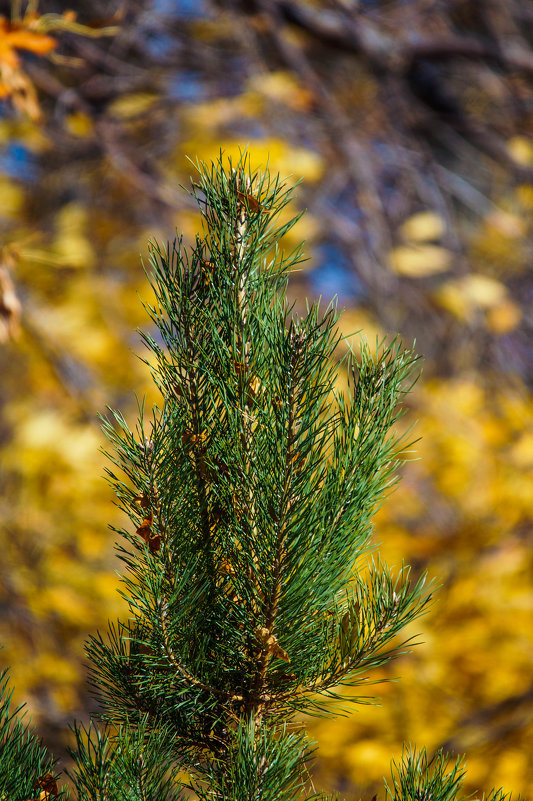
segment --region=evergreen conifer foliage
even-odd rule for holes
[[[11,709],[13,691],[9,686],[7,671],[0,673],[0,799],[4,801],[31,798],[42,791],[57,794],[57,785],[53,770],[53,761],[46,752],[46,750],[31,730],[22,722],[21,707]]]
[[[291,193],[278,179],[251,170],[247,158],[226,169],[222,157],[214,166],[198,165],[199,179],[192,189],[202,212],[203,232],[188,251],[180,239],[165,248],[152,244],[150,275],[157,302],[146,307],[154,326],[142,336],[151,354],[147,360],[163,400],[148,416],[141,405],[135,431],[116,410],[103,423],[111,445],[109,479],[129,523],[120,531],[119,555],[125,565],[121,591],[129,607],[129,617],[88,641],[92,685],[101,705],[99,720],[87,728],[75,726],[74,766],[70,774],[78,801],[175,801],[192,789],[204,801],[291,801],[310,797],[307,763],[314,750],[297,718],[301,713],[329,713],[332,699],[358,701],[358,688],[399,653],[401,630],[425,610],[430,595],[423,579],[411,583],[408,568],[395,573],[370,555],[371,515],[395,481],[396,469],[406,454],[407,442],[392,430],[412,381],[417,357],[396,342],[348,355],[343,366],[334,358],[340,339],[332,305],[322,315],[315,304],[299,317],[288,305],[285,292],[289,272],[302,260],[301,249],[284,256],[279,241],[297,220],[278,222]],[[51,801],[61,795],[41,745],[18,723],[9,723],[9,700],[4,685],[0,713],[0,801]],[[430,761],[423,752],[406,752],[387,790],[393,801],[429,798],[442,801],[458,797],[462,775],[458,764],[448,772],[444,754]],[[348,390],[339,390],[338,371],[349,371]],[[17,759],[25,784],[9,773]],[[506,797],[499,791],[490,798],[501,801]]]
[[[336,390],[338,334],[334,307],[321,314],[315,305],[301,318],[290,311],[284,292],[289,272],[302,259],[300,249],[286,257],[279,250],[280,239],[298,218],[282,225],[276,221],[291,195],[278,179],[251,172],[245,158],[234,168],[199,165],[199,183],[192,186],[203,216],[203,234],[189,253],[179,240],[165,249],[152,245],[150,273],[158,302],[147,308],[155,329],[143,337],[152,354],[150,365],[163,399],[148,421],[141,412],[137,431],[132,433],[119,413],[104,428],[113,445],[111,481],[131,525],[122,532],[120,554],[127,567],[122,589],[131,611],[130,624],[113,628],[108,638],[95,637],[89,647],[94,679],[109,725],[163,725],[169,732],[182,765],[190,769],[197,793],[223,798],[257,797],[278,801],[298,795],[309,745],[289,727],[296,712],[324,711],[342,684],[355,688],[367,680],[368,671],[389,661],[396,653],[395,635],[424,609],[429,597],[422,580],[411,586],[406,569],[395,576],[379,561],[362,573],[369,546],[372,512],[392,483],[406,444],[391,431],[412,378],[416,357],[395,343],[347,359],[352,382],[346,396]]]

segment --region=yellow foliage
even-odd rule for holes
[[[261,99],[256,92],[248,92],[233,98],[224,98],[213,100],[203,103],[196,103],[184,110],[184,119],[191,126],[195,133],[201,133],[204,138],[207,132],[221,126],[234,123],[239,117],[247,117],[256,115],[259,111],[261,106]],[[194,144],[189,152],[186,148],[180,147],[180,154],[190,152],[198,152]]]
[[[509,455],[512,461],[518,468],[525,469],[533,468],[533,431],[525,431],[515,443],[511,447],[509,451]]]
[[[313,97],[309,90],[302,86],[291,72],[283,71],[277,71],[253,76],[247,83],[250,89],[269,99],[283,104],[294,110],[301,112],[308,111],[313,102]]]
[[[114,608],[122,605],[121,601],[117,602],[118,597],[117,593],[118,583],[118,576],[114,573],[100,573],[94,577],[94,588],[97,595],[105,601],[111,603]]]
[[[100,438],[94,429],[81,424],[77,426],[69,425],[64,415],[56,409],[45,409],[27,408],[24,412],[20,406],[18,412],[17,439],[18,447],[24,449],[26,469],[46,469],[46,464],[52,456],[80,472],[84,470],[88,472],[101,460],[98,454]],[[12,454],[14,460],[18,454]]]
[[[505,299],[497,305],[487,311],[486,318],[487,324],[490,330],[497,334],[505,334],[515,329],[520,323],[522,318],[522,314],[521,310],[516,303],[509,299]]]
[[[24,192],[22,188],[5,176],[0,176],[0,217],[16,217],[21,211],[24,201]]]
[[[65,121],[65,126],[68,132],[73,136],[80,138],[85,138],[89,136],[93,133],[94,129],[93,121],[91,117],[83,112],[77,111],[66,116]]]
[[[505,751],[497,760],[495,771],[498,777],[497,784],[506,787],[515,787],[520,786],[523,782],[523,777],[530,764],[530,755],[523,749],[513,748]]]
[[[41,596],[38,600],[37,608],[40,614],[45,615],[52,613],[59,613],[65,623],[78,628],[88,628],[95,623],[94,608],[89,597],[82,595],[69,586],[56,585],[44,588]]]
[[[290,229],[280,241],[280,247],[286,251],[292,251],[299,243],[306,242],[305,256],[307,260],[297,265],[294,269],[295,272],[304,272],[313,267],[312,252],[311,248],[313,240],[320,234],[320,225],[318,219],[311,214],[307,213],[301,217],[299,221]],[[283,208],[277,218],[279,224],[284,224],[293,218],[297,212],[292,203]]]
[[[505,237],[512,239],[524,236],[527,232],[527,226],[524,220],[519,216],[501,209],[497,209],[489,214],[485,218],[485,225],[490,228],[493,228]]]
[[[488,264],[498,271],[523,270],[528,264],[526,247],[523,235],[524,229],[524,223],[513,215],[498,213],[487,216],[482,224],[476,231],[470,242],[470,254],[474,262],[478,262],[484,270]]]
[[[63,206],[56,217],[56,226],[57,232],[53,244],[53,250],[63,263],[75,268],[88,268],[93,266],[95,262],[95,254],[89,238],[87,209],[81,205],[73,202]]]
[[[122,119],[126,119],[146,113],[158,100],[157,96],[153,94],[140,92],[138,93],[127,94],[117,98],[110,104],[109,109],[111,115]]]
[[[520,164],[527,166],[533,164],[533,144],[530,139],[523,136],[517,136],[512,138],[508,141],[507,145],[509,152],[513,159]]]
[[[516,189],[516,196],[519,202],[524,208],[527,211],[531,211],[533,208],[533,186],[529,184],[521,184]]]
[[[520,311],[507,296],[508,291],[505,285],[496,279],[479,274],[471,274],[461,278],[449,280],[434,291],[433,296],[440,306],[446,309],[460,320],[469,321],[478,309],[492,313],[487,319],[489,326],[498,333],[502,333],[516,326],[520,320]]]
[[[201,227],[201,218],[200,211],[195,209],[180,209],[174,218],[177,228],[183,236],[186,242],[193,242],[197,233]],[[153,238],[153,234],[151,234],[149,238]]]
[[[13,140],[18,140],[23,141],[24,147],[33,153],[40,153],[50,146],[50,141],[44,129],[33,121],[25,117],[19,117],[17,118],[8,118],[0,120],[0,142],[4,143],[8,143]]]
[[[441,273],[449,270],[452,254],[444,248],[436,245],[424,244],[411,244],[394,248],[389,255],[389,262],[392,270],[401,275],[416,278],[421,278]]]
[[[439,239],[444,235],[446,226],[444,221],[440,215],[433,211],[423,211],[412,216],[402,224],[399,230],[400,234],[405,241],[413,243],[422,243],[435,241]]]
[[[230,14],[226,13],[221,9],[212,19],[206,18],[200,18],[191,20],[189,29],[203,42],[214,42],[219,41],[221,37],[226,36],[232,37],[235,32],[235,24],[234,20]]]
[[[384,773],[388,773],[391,757],[390,746],[386,743],[380,742],[374,739],[362,739],[344,747],[342,754],[342,759],[349,772],[360,782],[366,782],[379,780]]]
[[[250,157],[252,169],[266,169],[268,163],[269,170],[273,173],[279,172],[283,178],[303,179],[308,183],[317,181],[322,177],[325,166],[323,160],[319,154],[306,148],[292,146],[284,140],[275,138],[268,138],[261,140],[254,140],[246,143],[246,150]],[[225,160],[231,159],[233,164],[237,163],[243,150],[243,143],[239,141],[214,139],[203,142],[185,143],[181,152],[194,152],[199,160],[207,162],[217,158],[221,149]]]

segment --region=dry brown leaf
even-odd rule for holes
[[[141,525],[137,530],[136,533],[143,538],[144,541],[148,546],[151,553],[155,553],[159,551],[161,546],[161,535],[152,533],[153,517],[153,513],[150,511],[145,517]]]
[[[153,513],[150,511],[148,515],[144,518],[142,523],[137,530],[136,533],[144,539],[147,544],[152,534],[151,530],[153,522]]]
[[[148,540],[148,545],[149,549],[152,554],[158,552],[161,546],[161,536],[158,534],[153,534]]]
[[[263,206],[254,196],[249,193],[245,193],[237,190],[237,195],[239,200],[241,204],[245,205],[249,210],[255,213],[269,211],[269,209]]]
[[[150,504],[149,498],[145,490],[142,494],[143,495],[138,495],[133,498],[133,503],[135,503],[140,502],[141,508],[144,509],[148,509]]]
[[[48,772],[34,782],[34,788],[40,788],[41,792],[39,798],[43,801],[47,801],[58,794],[58,785],[52,773]]]

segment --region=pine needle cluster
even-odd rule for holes
[[[278,178],[252,171],[245,155],[235,167],[200,164],[192,192],[201,210],[204,232],[188,250],[180,239],[164,247],[152,243],[149,273],[156,300],[146,308],[153,325],[144,335],[150,369],[163,400],[147,415],[142,405],[134,431],[116,410],[103,421],[111,446],[108,476],[127,520],[117,549],[124,566],[121,588],[130,616],[88,642],[92,686],[102,707],[97,723],[75,727],[74,767],[70,775],[79,801],[170,801],[192,791],[204,801],[290,801],[311,797],[308,764],[314,750],[300,722],[302,714],[330,714],[336,702],[369,701],[358,693],[377,669],[392,660],[403,648],[399,633],[425,610],[430,596],[424,577],[412,582],[407,567],[394,572],[371,554],[371,516],[393,484],[409,443],[393,430],[415,375],[417,356],[395,341],[337,359],[340,341],[335,307],[308,306],[305,315],[297,315],[285,299],[288,275],[302,259],[301,248],[284,255],[279,243],[298,218],[279,222],[292,193]],[[35,739],[9,717],[0,732],[0,799],[58,798],[53,768]],[[447,774],[442,754],[436,764],[417,752],[407,752],[388,789],[391,800],[456,798],[460,782],[459,767]],[[29,781],[10,772],[19,761]],[[340,375],[348,375],[348,389],[341,389]]]

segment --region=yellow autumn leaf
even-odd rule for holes
[[[445,272],[449,268],[452,256],[451,252],[440,246],[427,244],[413,244],[394,248],[390,253],[390,266],[397,274],[415,278],[421,278]]]
[[[503,301],[507,294],[507,288],[499,281],[493,278],[479,274],[472,274],[460,280],[460,287],[462,291],[471,302],[476,304],[483,309],[489,309],[494,307]]]
[[[322,177],[325,167],[323,159],[318,153],[306,148],[292,146],[282,139],[273,137],[244,143],[240,140],[226,140],[212,139],[203,143],[196,141],[182,144],[180,152],[185,153],[189,152],[194,153],[200,161],[208,162],[218,158],[221,149],[225,164],[231,159],[232,163],[236,164],[240,159],[244,146],[250,158],[252,169],[265,170],[268,163],[270,174],[278,172],[285,178],[303,179],[307,182],[316,182]],[[190,172],[190,164],[186,161],[186,168]]]
[[[533,186],[529,184],[522,184],[516,187],[516,196],[519,202],[527,211],[531,211],[533,208]]]
[[[362,739],[358,742],[347,745],[342,751],[343,759],[346,763],[348,769],[352,775],[356,775],[360,781],[375,781],[380,778],[383,772],[388,770],[390,762],[390,751],[387,745],[382,743],[377,739]]]
[[[507,748],[497,760],[497,768],[499,780],[503,786],[512,787],[521,785],[530,766],[530,755],[520,748]]]
[[[269,99],[282,103],[293,109],[300,111],[304,111],[308,110],[313,101],[313,97],[310,92],[299,84],[294,75],[286,71],[282,70],[253,76],[248,83],[250,89]]]
[[[507,289],[504,284],[490,277],[478,274],[472,274],[461,278],[448,281],[433,293],[434,300],[460,320],[465,320],[478,309],[487,310],[494,310],[504,304],[507,300]],[[506,323],[502,315],[502,324]],[[496,325],[499,323],[496,315]]]
[[[486,216],[484,221],[486,226],[494,228],[502,235],[511,239],[523,236],[527,233],[527,226],[524,220],[515,214],[512,214],[501,209],[496,209]]]
[[[533,143],[530,139],[523,136],[517,136],[511,138],[507,143],[507,148],[509,153],[514,160],[520,164],[527,166],[533,164]]]
[[[221,38],[226,37],[232,38],[235,34],[234,25],[234,20],[230,14],[220,11],[210,19],[206,16],[191,19],[188,23],[188,30],[193,36],[198,38],[203,44],[220,41]]]
[[[197,103],[185,109],[183,113],[187,123],[200,131],[208,131],[220,126],[234,123],[238,118],[254,116],[261,111],[261,101],[257,93],[248,92],[233,98],[222,98],[208,101],[204,103]],[[180,144],[179,153],[188,151],[183,149]],[[196,148],[194,147],[190,152],[196,152]]]
[[[500,303],[487,311],[486,318],[488,327],[496,334],[504,334],[515,329],[521,321],[522,317],[522,312],[518,305],[510,299],[505,299]]]
[[[43,588],[39,601],[39,609],[41,613],[47,613],[60,614],[63,620],[72,625],[83,627],[89,627],[94,624],[94,607],[90,599],[85,596],[80,592],[71,587],[64,585]]]
[[[528,469],[533,467],[533,432],[525,432],[510,450],[510,456],[514,464],[521,469]]]
[[[94,128],[92,118],[86,113],[77,111],[66,116],[65,122],[65,126],[68,132],[73,136],[80,138],[86,138],[92,134]]]
[[[173,219],[177,228],[180,232],[186,241],[194,241],[197,233],[201,228],[201,217],[200,212],[193,208],[191,209],[184,208],[179,210],[175,215]],[[153,239],[157,241],[157,237],[152,234],[148,237],[144,237],[144,233],[139,239],[139,246],[144,248],[148,238]],[[138,307],[138,301],[137,292],[132,298],[133,303]],[[163,241],[161,238],[159,241]]]
[[[356,353],[361,345],[361,339],[364,338],[367,342],[372,343],[380,341],[384,338],[386,332],[378,323],[372,313],[367,310],[360,308],[350,308],[345,310],[339,318],[338,323],[338,330],[342,334],[343,339],[340,344],[343,350],[351,347]]]
[[[80,676],[80,671],[77,664],[69,660],[50,653],[43,653],[38,656],[39,673],[45,679],[54,683],[69,682],[73,682],[78,680]],[[63,608],[75,599],[77,605],[78,601],[74,593],[69,592],[64,596],[61,588],[55,588],[60,590],[59,596],[54,600],[59,600],[59,605],[54,603],[53,610]]]
[[[110,604],[118,609],[123,608],[124,606],[124,600],[117,594],[118,580],[116,573],[112,572],[108,572],[104,573],[101,573],[94,576],[93,585],[95,594],[105,600],[106,604]]]
[[[112,116],[125,119],[142,114],[149,110],[157,100],[157,96],[153,94],[140,92],[124,95],[119,97],[110,104],[109,111]]]
[[[444,221],[440,215],[433,211],[428,210],[414,215],[404,222],[400,228],[399,233],[405,241],[412,243],[420,243],[431,242],[439,239],[444,235],[446,226]]]
[[[53,243],[54,253],[65,263],[72,267],[81,268],[89,268],[95,263],[95,254],[88,236],[88,228],[87,211],[82,205],[75,203],[70,203],[63,207],[56,217],[57,233]]]
[[[4,176],[0,176],[0,217],[7,217],[11,218],[16,216],[21,210],[24,200],[24,193],[21,187]]]
[[[63,467],[67,466],[76,471],[87,470],[99,463],[98,448],[102,442],[96,430],[85,425],[70,424],[59,412],[51,409],[31,409],[31,416],[26,408],[20,407],[14,417],[17,422],[17,445],[19,453],[24,453],[24,466],[28,473],[40,471],[42,467],[52,463],[57,466],[57,458],[61,459]]]

